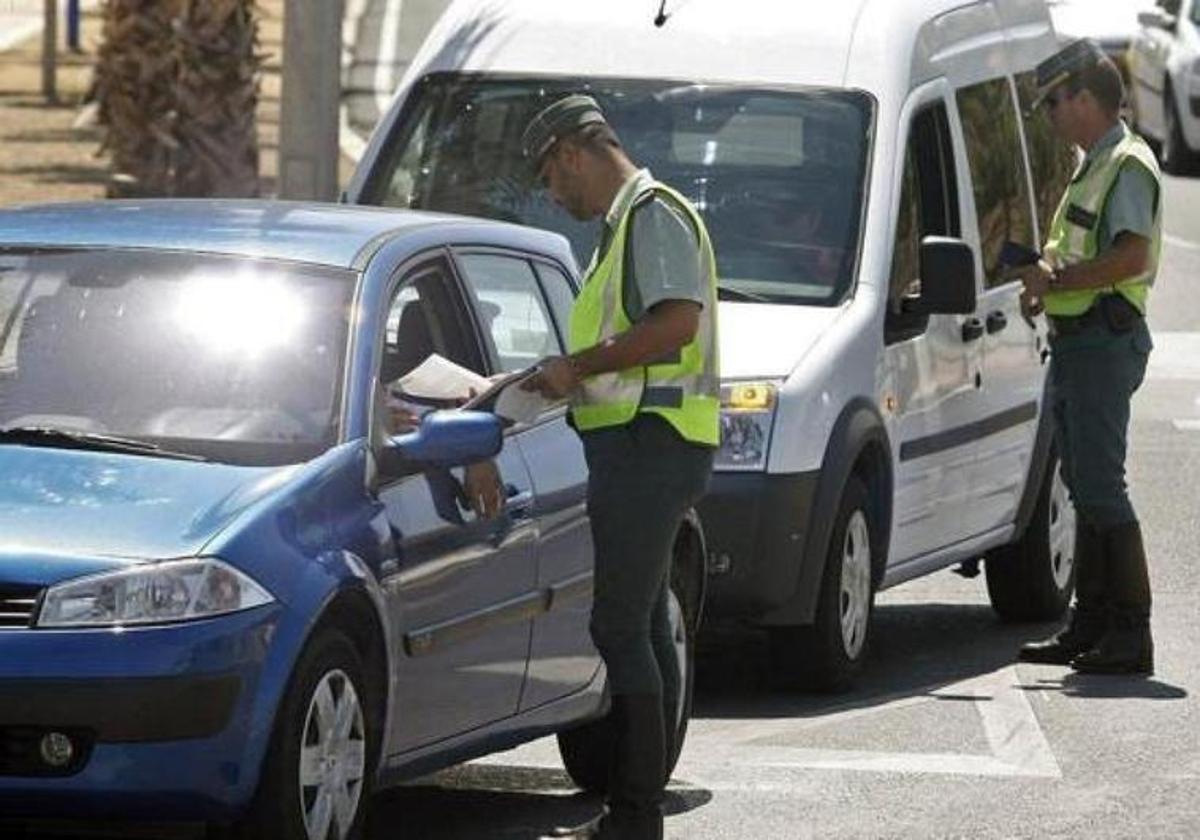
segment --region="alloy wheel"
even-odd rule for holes
[[[871,554],[869,530],[865,513],[860,509],[854,511],[847,524],[843,546],[840,603],[840,620],[845,654],[850,659],[857,658],[865,645],[870,607],[871,579]]]
[[[1075,543],[1076,513],[1060,469],[1055,471],[1049,499],[1048,524],[1049,553],[1051,568],[1056,587],[1064,591],[1070,583],[1075,561]]]
[[[668,588],[668,605],[670,626],[679,672],[679,684],[681,688],[676,706],[676,713],[674,722],[668,722],[668,726],[674,725],[677,729],[682,721],[685,710],[687,681],[689,664],[688,659],[688,631],[685,616],[681,605],[674,591]]]
[[[345,672],[337,668],[325,674],[314,691],[309,703],[302,735],[299,772],[302,814],[308,840],[344,840],[354,823],[362,794],[366,763],[366,735],[362,705],[352,682]]]

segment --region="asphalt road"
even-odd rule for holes
[[[889,591],[879,598],[870,671],[853,694],[831,697],[796,696],[774,690],[767,676],[765,640],[753,634],[724,635],[707,644],[699,664],[699,687],[691,734],[670,790],[667,837],[694,840],[733,838],[1193,838],[1200,837],[1200,679],[1197,550],[1200,539],[1200,181],[1168,180],[1165,194],[1168,232],[1163,271],[1152,298],[1151,324],[1157,344],[1146,383],[1134,401],[1129,482],[1145,528],[1152,567],[1157,674],[1152,680],[1077,676],[1063,667],[1016,664],[1013,656],[1020,642],[1050,633],[1052,626],[1009,626],[998,623],[990,610],[982,577],[970,581],[945,572]],[[553,741],[546,740],[447,772],[377,797],[373,840],[408,837],[448,840],[472,838],[533,838],[552,827],[591,815],[597,803],[575,793],[559,764]]]

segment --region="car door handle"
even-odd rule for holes
[[[528,516],[533,508],[534,496],[531,490],[522,490],[513,484],[509,484],[504,487],[506,492],[505,505],[505,510],[512,518],[522,518]]]
[[[1007,319],[1004,313],[1000,311],[996,311],[989,314],[986,321],[986,332],[990,335],[1001,331],[1005,329],[1008,323]]]
[[[982,337],[985,332],[985,324],[978,318],[970,318],[962,324],[961,332],[963,342],[967,343],[975,341]]]

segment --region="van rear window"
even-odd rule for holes
[[[369,180],[364,198],[367,203],[488,217],[557,231],[569,238],[580,264],[587,264],[598,237],[598,222],[578,223],[553,202],[521,155],[520,138],[531,117],[550,101],[567,92],[587,92],[597,98],[634,162],[688,196],[705,218],[715,245],[721,286],[773,301],[833,306],[845,297],[857,264],[866,170],[873,122],[873,101],[867,94],[845,90],[753,88],[658,80],[522,77],[441,73],[425,77],[415,88]]]

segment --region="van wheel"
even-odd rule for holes
[[[1164,113],[1165,128],[1161,151],[1161,156],[1164,169],[1173,175],[1186,175],[1194,173],[1197,169],[1198,155],[1188,147],[1183,131],[1173,92],[1169,88],[1165,94]]]
[[[1068,607],[1074,586],[1075,564],[1075,530],[1076,514],[1062,475],[1058,455],[1052,452],[1032,517],[1020,541],[988,553],[985,564],[987,587],[993,609],[1002,618],[1009,621],[1047,621],[1060,618]]]
[[[675,574],[677,567],[673,570],[669,601],[670,628],[679,666],[678,679],[682,690],[675,697],[663,699],[669,711],[669,742],[667,746],[665,781],[669,781],[680,756],[686,736],[692,708],[694,680],[694,649],[695,629],[688,617],[698,615],[697,605],[684,606],[683,600],[694,587],[688,586],[684,576]],[[614,755],[615,737],[609,718],[604,717],[558,733],[557,738],[561,757],[569,776],[580,789],[590,793],[607,794]]]
[[[370,713],[364,665],[355,647],[343,633],[333,629],[320,631],[304,650],[294,670],[286,696],[281,705],[254,804],[244,823],[236,827],[232,835],[247,838],[273,837],[282,840],[350,840],[361,836],[380,738]]]
[[[825,692],[840,691],[850,688],[860,672],[866,659],[875,591],[874,574],[877,541],[873,537],[873,524],[866,485],[853,475],[847,483],[836,517],[823,573],[815,621],[811,626],[772,628],[770,639],[772,672],[781,683],[787,686]]]

